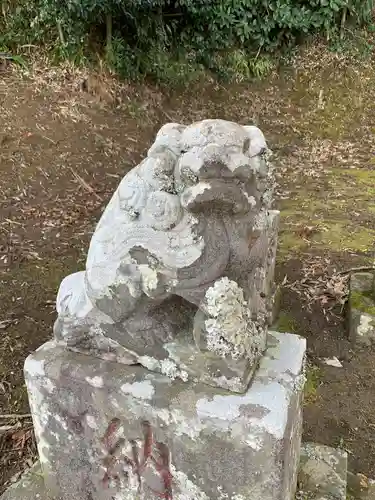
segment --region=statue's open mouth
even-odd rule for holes
[[[255,206],[256,202],[255,198],[248,195],[244,189],[238,184],[229,180],[210,179],[201,181],[197,184],[189,187],[184,190],[181,196],[181,201],[182,207],[189,211],[194,212],[202,211],[203,207],[214,209],[216,205],[221,212],[229,209],[233,213],[239,213],[248,211]]]

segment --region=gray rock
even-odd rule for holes
[[[267,160],[267,144],[261,131],[254,126],[246,127],[223,120],[205,120],[186,127],[179,124],[168,124],[161,128],[145,160],[125,175],[100,219],[91,241],[85,270],[65,278],[60,287],[57,299],[58,318],[55,325],[55,338],[72,350],[127,364],[141,364],[149,369],[165,373],[165,367],[175,366],[174,372],[179,378],[194,377],[208,384],[239,392],[245,391],[266,345],[267,327],[272,313],[274,297],[274,274],[279,218],[279,212],[270,210],[274,185],[272,169]]]
[[[26,360],[25,373],[41,463],[48,495],[65,500],[120,498],[126,500],[168,498],[170,475],[174,500],[290,500],[294,499],[301,436],[304,375],[305,340],[294,335],[271,332],[268,339],[268,348],[246,394],[236,394],[220,389],[190,382],[175,381],[139,366],[129,366],[70,351],[52,341],[44,345]],[[8,495],[7,500],[15,497]]]
[[[303,500],[346,500],[347,453],[343,450],[313,443],[304,443],[301,449],[300,468],[298,478],[298,483],[299,491],[296,498]]]
[[[352,340],[361,344],[368,345],[375,341],[375,302],[374,279],[374,273],[353,273],[350,278],[350,286],[348,304],[349,336]]]
[[[349,471],[348,470],[347,478],[347,482],[348,500],[375,500],[375,480],[371,479],[366,476],[362,474],[355,474]]]

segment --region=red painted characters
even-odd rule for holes
[[[172,487],[173,477],[170,470],[170,454],[168,446],[163,443],[155,441],[153,433],[152,426],[148,420],[141,421],[142,439],[126,440],[123,436],[123,431],[121,421],[117,418],[113,418],[109,424],[104,435],[101,439],[105,454],[102,463],[105,471],[102,483],[104,487],[109,487],[112,481],[119,488],[124,480],[129,480],[129,473],[133,473],[137,479],[139,493],[144,485],[158,497],[167,500],[173,500]],[[149,484],[148,477],[151,474],[157,476],[158,489]]]

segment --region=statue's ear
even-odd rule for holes
[[[245,126],[243,127],[246,131],[250,140],[247,153],[251,157],[252,157],[264,154],[268,149],[266,140],[264,135],[262,131],[257,127],[252,125],[250,126]]]

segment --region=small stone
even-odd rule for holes
[[[323,361],[325,364],[331,366],[336,367],[338,368],[343,367],[342,363],[339,361],[337,357],[332,357],[334,358],[324,358]]]
[[[336,449],[326,446],[313,443],[306,443],[302,446],[299,476],[299,486],[306,494],[305,498],[313,500],[346,500],[346,494],[347,458],[347,453],[340,449]]]
[[[354,341],[360,344],[369,345],[375,342],[375,294],[373,286],[375,273],[353,273],[350,278],[348,306],[348,317],[349,337]]]
[[[363,488],[367,489],[369,486],[369,481],[368,477],[363,474],[359,473],[357,473],[357,477],[359,481],[361,488]]]

